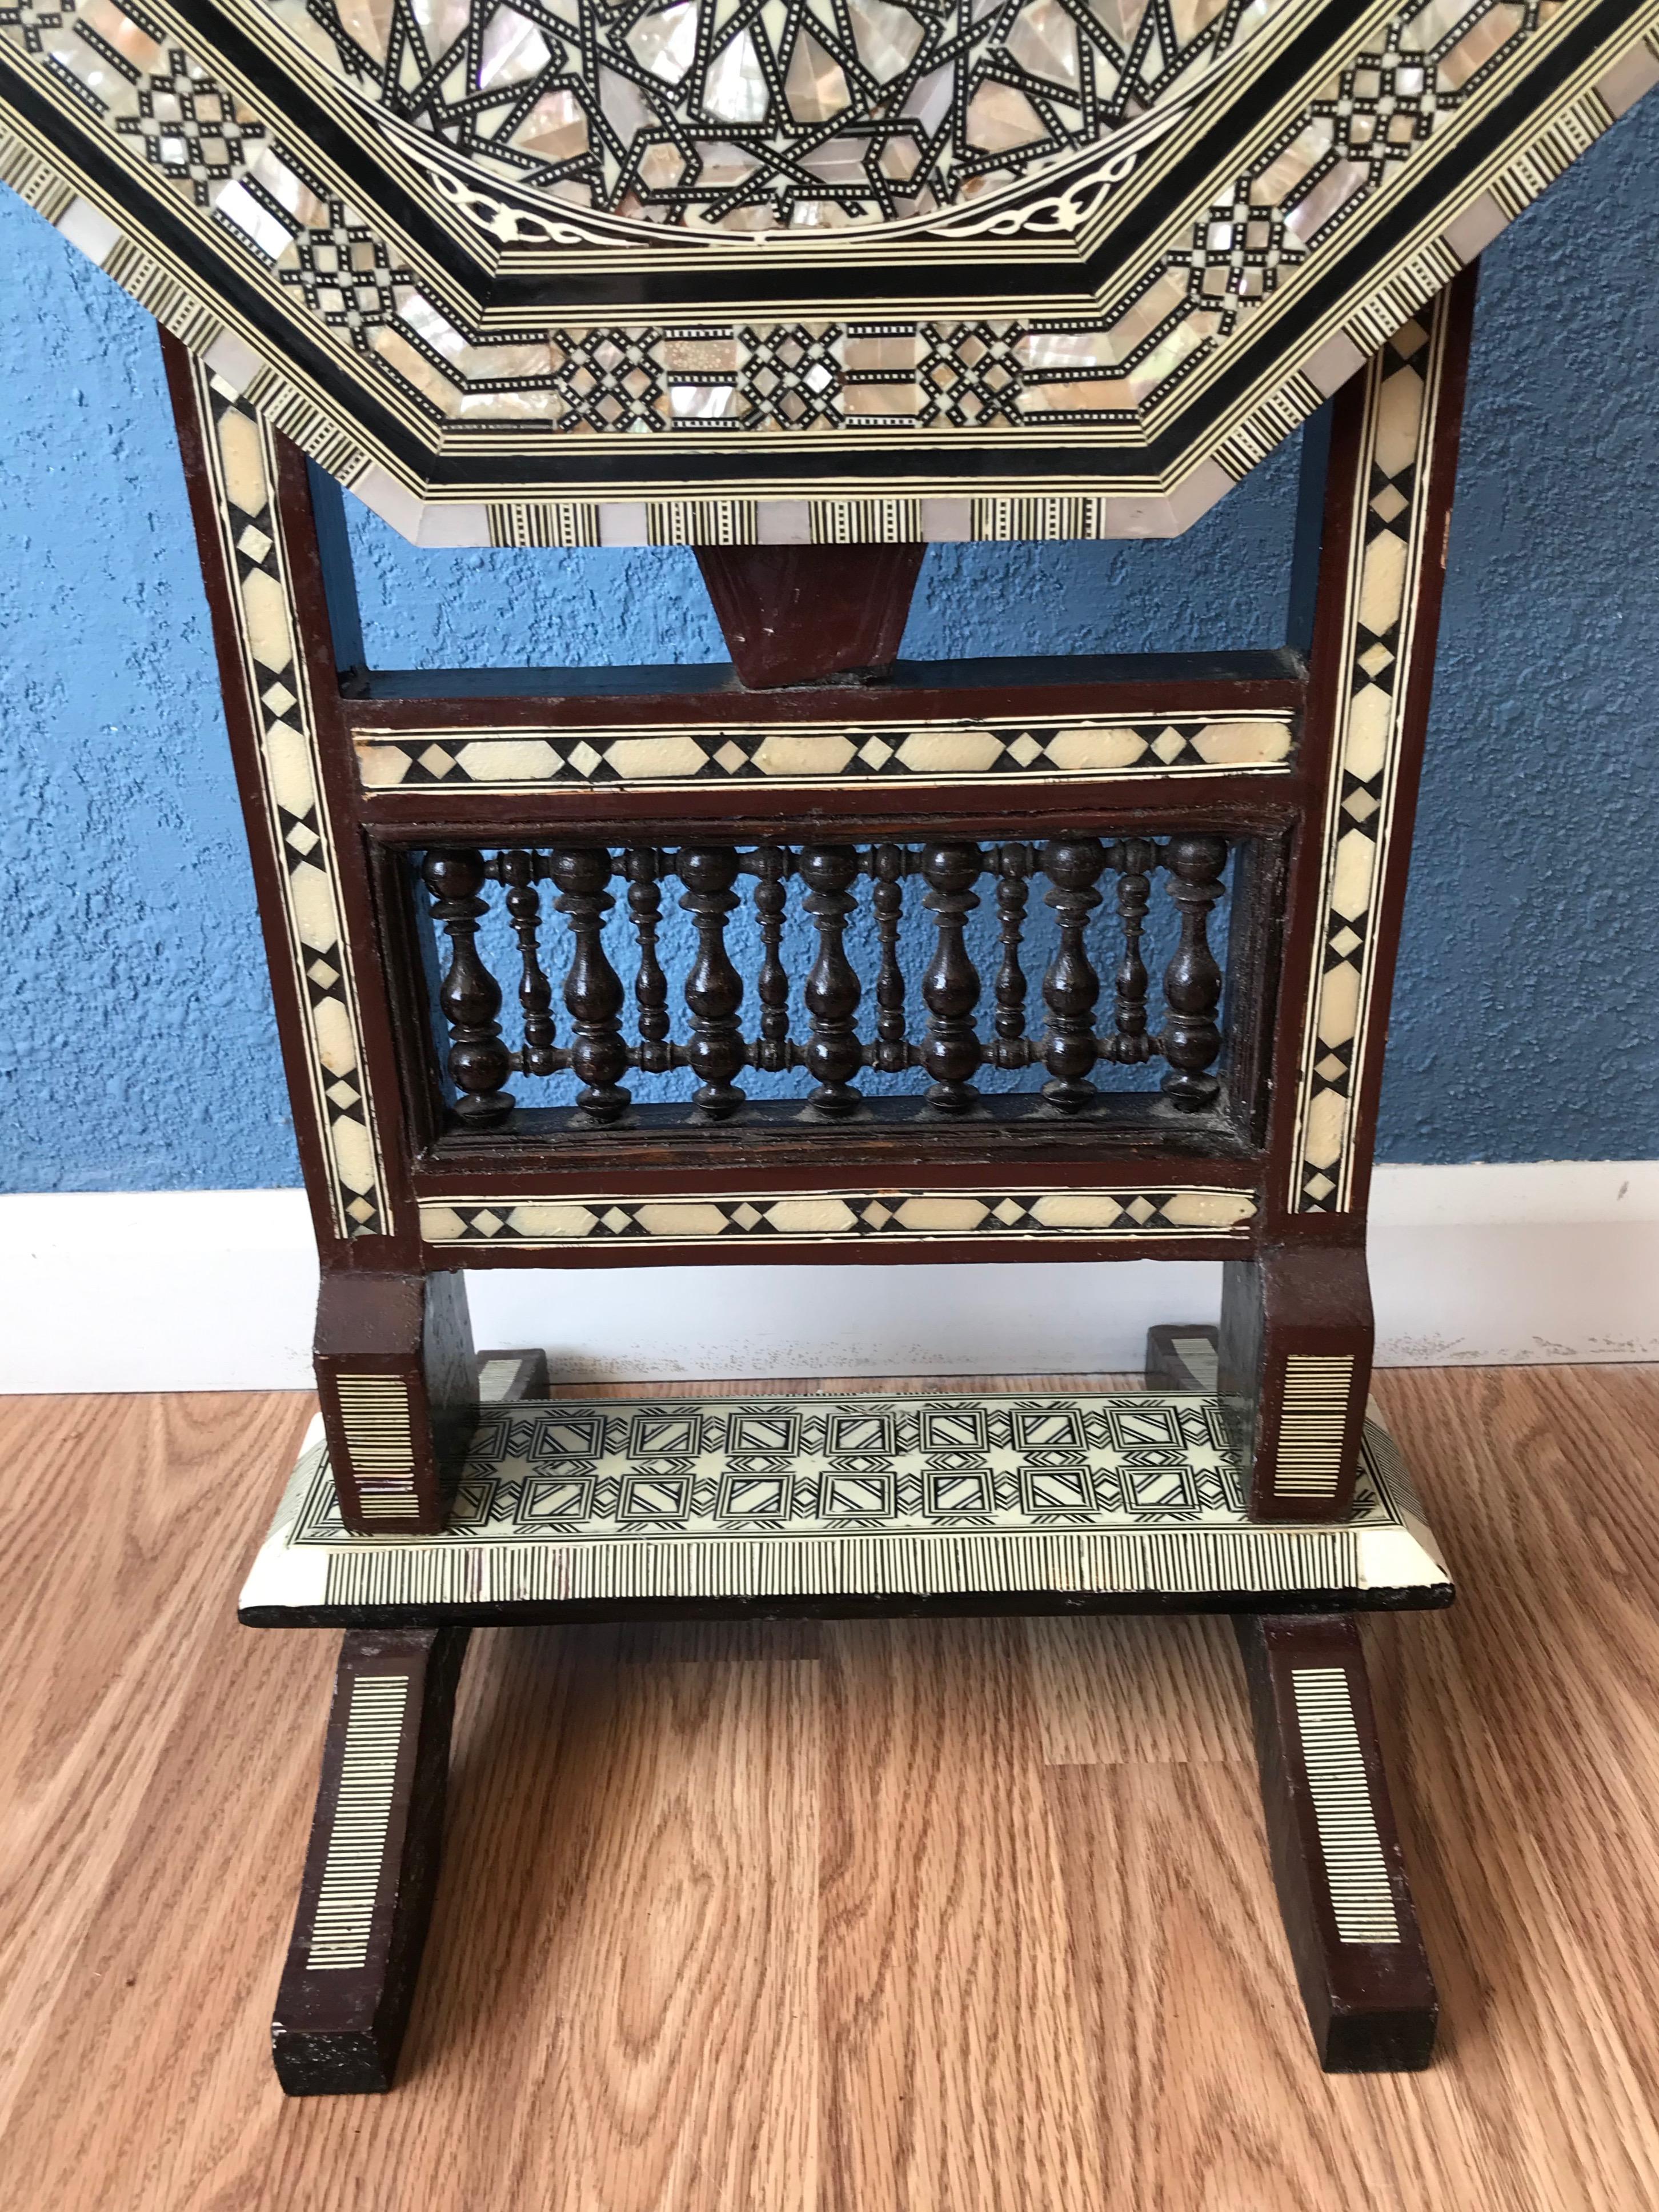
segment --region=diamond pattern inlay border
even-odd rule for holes
[[[1049,719],[882,724],[702,725],[368,732],[353,734],[364,788],[378,792],[446,785],[486,791],[562,784],[576,786],[763,782],[773,787],[871,781],[945,781],[978,775],[1032,784],[1119,774],[1176,775],[1287,770],[1294,743],[1294,718],[1286,712],[1251,714],[1115,717],[1079,715]]]
[[[1381,1048],[1367,1023],[1378,951],[1378,911],[1394,832],[1407,706],[1407,683],[1423,564],[1441,552],[1426,544],[1430,461],[1439,414],[1450,309],[1443,294],[1426,314],[1404,324],[1370,362],[1345,608],[1340,708],[1323,815],[1319,948],[1301,1052],[1289,1200],[1293,1212],[1340,1213],[1351,1205],[1357,1147],[1357,1115],[1368,1052]]]
[[[274,428],[199,363],[192,363],[192,379],[230,611],[235,628],[247,709],[254,732],[265,831],[276,875],[317,1138],[328,1166],[327,1198],[337,1234],[351,1238],[386,1233],[384,1163],[367,1076],[350,945],[343,924],[333,830],[325,793],[319,732],[274,505],[276,465]]]
[[[465,1198],[422,1200],[419,1207],[422,1240],[436,1246],[522,1246],[555,1249],[637,1243],[703,1245],[737,1241],[799,1243],[923,1241],[982,1237],[1007,1239],[1247,1237],[1258,1209],[1255,1194],[1234,1188],[1194,1187],[1138,1190],[1066,1188],[1011,1188],[1000,1184],[989,1189],[913,1189],[674,1196],[620,1200],[599,1194],[538,1200]]]
[[[947,313],[867,319],[811,272],[850,253],[912,255],[902,224],[834,233],[784,254],[794,276],[769,315],[735,319],[704,281],[753,264],[756,240],[635,223],[625,238],[582,234],[583,211],[550,201],[556,220],[510,215],[489,177],[433,137],[428,215],[477,258],[460,281],[377,209],[376,196],[417,136],[336,83],[328,134],[308,137],[279,103],[286,34],[267,23],[276,68],[255,82],[165,0],[131,15],[110,0],[0,0],[0,75],[20,88],[0,130],[0,173],[156,315],[394,525],[422,544],[601,544],[1170,535],[1187,527],[1656,80],[1658,0],[1530,0],[1371,12],[1249,125],[1209,176],[1109,274],[1079,316],[1039,281],[1034,301],[1010,313],[965,278]],[[660,317],[592,324],[553,308],[508,328],[485,306],[501,252],[533,242],[538,272],[595,273],[679,241]],[[949,211],[981,233],[951,252],[1002,254],[1023,226],[1091,255],[1119,215],[1140,214],[1189,142],[1177,130],[1136,146],[1113,187],[1128,197],[1066,210],[1051,190],[1008,226],[994,207]],[[828,495],[787,454],[832,433],[847,470]],[[987,440],[1033,458],[993,489],[975,458]],[[1287,33],[1275,16],[1255,35],[1267,77]],[[927,465],[892,496],[897,441]],[[1428,213],[1401,228],[1389,217],[1423,186]],[[665,472],[643,458],[665,435],[684,459]],[[1310,270],[1336,277],[1316,310]],[[443,454],[444,495],[425,496]],[[1175,457],[1151,471],[1152,442]]]

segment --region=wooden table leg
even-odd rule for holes
[[[384,2091],[391,2086],[412,1999],[441,1859],[453,1709],[468,1630],[448,1626],[437,1630],[348,1632],[343,1638],[324,1753],[320,1784],[295,1928],[272,2024],[273,2061],[283,2088],[291,2095]]]
[[[1433,2052],[1439,2002],[1413,1907],[1381,1753],[1357,1622],[1350,1614],[1300,1616],[1242,1615],[1236,1623],[1247,1670],[1273,1868],[1293,1960],[1321,2064],[1329,2072],[1413,2070],[1427,2065]]]

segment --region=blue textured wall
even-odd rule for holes
[[[1659,1154],[1659,902],[1653,891],[1659,776],[1654,729],[1659,634],[1659,416],[1651,377],[1659,341],[1659,97],[1614,130],[1486,256],[1433,729],[1381,1136],[1386,1158],[1428,1161]],[[0,747],[12,803],[0,823],[8,994],[0,1028],[0,1187],[21,1190],[270,1185],[298,1180],[187,520],[150,320],[17,202],[0,193],[0,356],[5,362],[0,483]],[[1278,630],[1293,468],[1281,453],[1183,539],[1165,546],[938,549],[929,556],[906,642],[907,653],[1268,644]],[[719,637],[686,554],[416,554],[350,502],[371,654],[383,664],[715,659]]]

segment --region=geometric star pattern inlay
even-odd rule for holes
[[[905,218],[975,198],[1102,139],[1176,87],[1187,94],[1289,0],[264,0],[273,16],[350,87],[395,117],[486,167],[570,204],[672,225],[808,231]]]
[[[1297,0],[0,0],[0,173],[264,415],[422,545],[797,543],[1174,535],[1189,526],[1659,78],[1659,0],[1399,0],[1389,12]]]

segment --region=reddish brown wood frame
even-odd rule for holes
[[[825,590],[811,590],[811,559],[785,551],[704,561],[739,665],[775,683],[745,690],[732,672],[625,670],[378,677],[363,672],[331,487],[319,496],[298,448],[269,429],[217,430],[208,374],[166,340],[325,1288],[317,1341],[322,1399],[348,1526],[361,1532],[439,1527],[471,1404],[461,1267],[1121,1257],[1226,1261],[1221,1391],[1251,1460],[1251,1511],[1262,1517],[1340,1518],[1352,1498],[1372,1323],[1363,1255],[1366,1190],[1407,847],[1434,655],[1472,307],[1468,272],[1346,386],[1308,441],[1291,635],[1281,653],[896,666],[829,683],[829,672],[891,652],[915,565],[872,548],[861,605],[855,549],[826,549]],[[596,1130],[553,1145],[530,1123],[497,1133],[458,1127],[437,1087],[409,852],[439,846],[673,843],[694,823],[714,842],[1212,831],[1242,841],[1230,939],[1227,1112],[1170,1132],[1029,1119]],[[400,732],[837,725],[854,733],[984,718],[1245,714],[1274,708],[1296,718],[1297,742],[1283,769],[1170,774],[633,787],[366,787],[356,746]],[[987,1188],[1239,1192],[1254,1208],[1222,1233],[843,1241],[771,1237],[695,1250],[646,1237],[570,1249],[423,1237],[421,1211],[602,1193],[607,1200]],[[287,830],[331,866],[340,945],[299,963],[271,699],[303,695],[314,751],[315,805]],[[373,1198],[345,1206],[322,1097],[348,1100],[352,1157],[375,1152]],[[355,1024],[343,1075],[320,1043],[313,988],[333,992],[327,1036]],[[1362,775],[1357,698],[1384,734],[1383,767]],[[285,605],[293,664],[257,632]],[[265,508],[240,478],[269,453]],[[1378,595],[1397,568],[1400,602],[1377,630]]]

